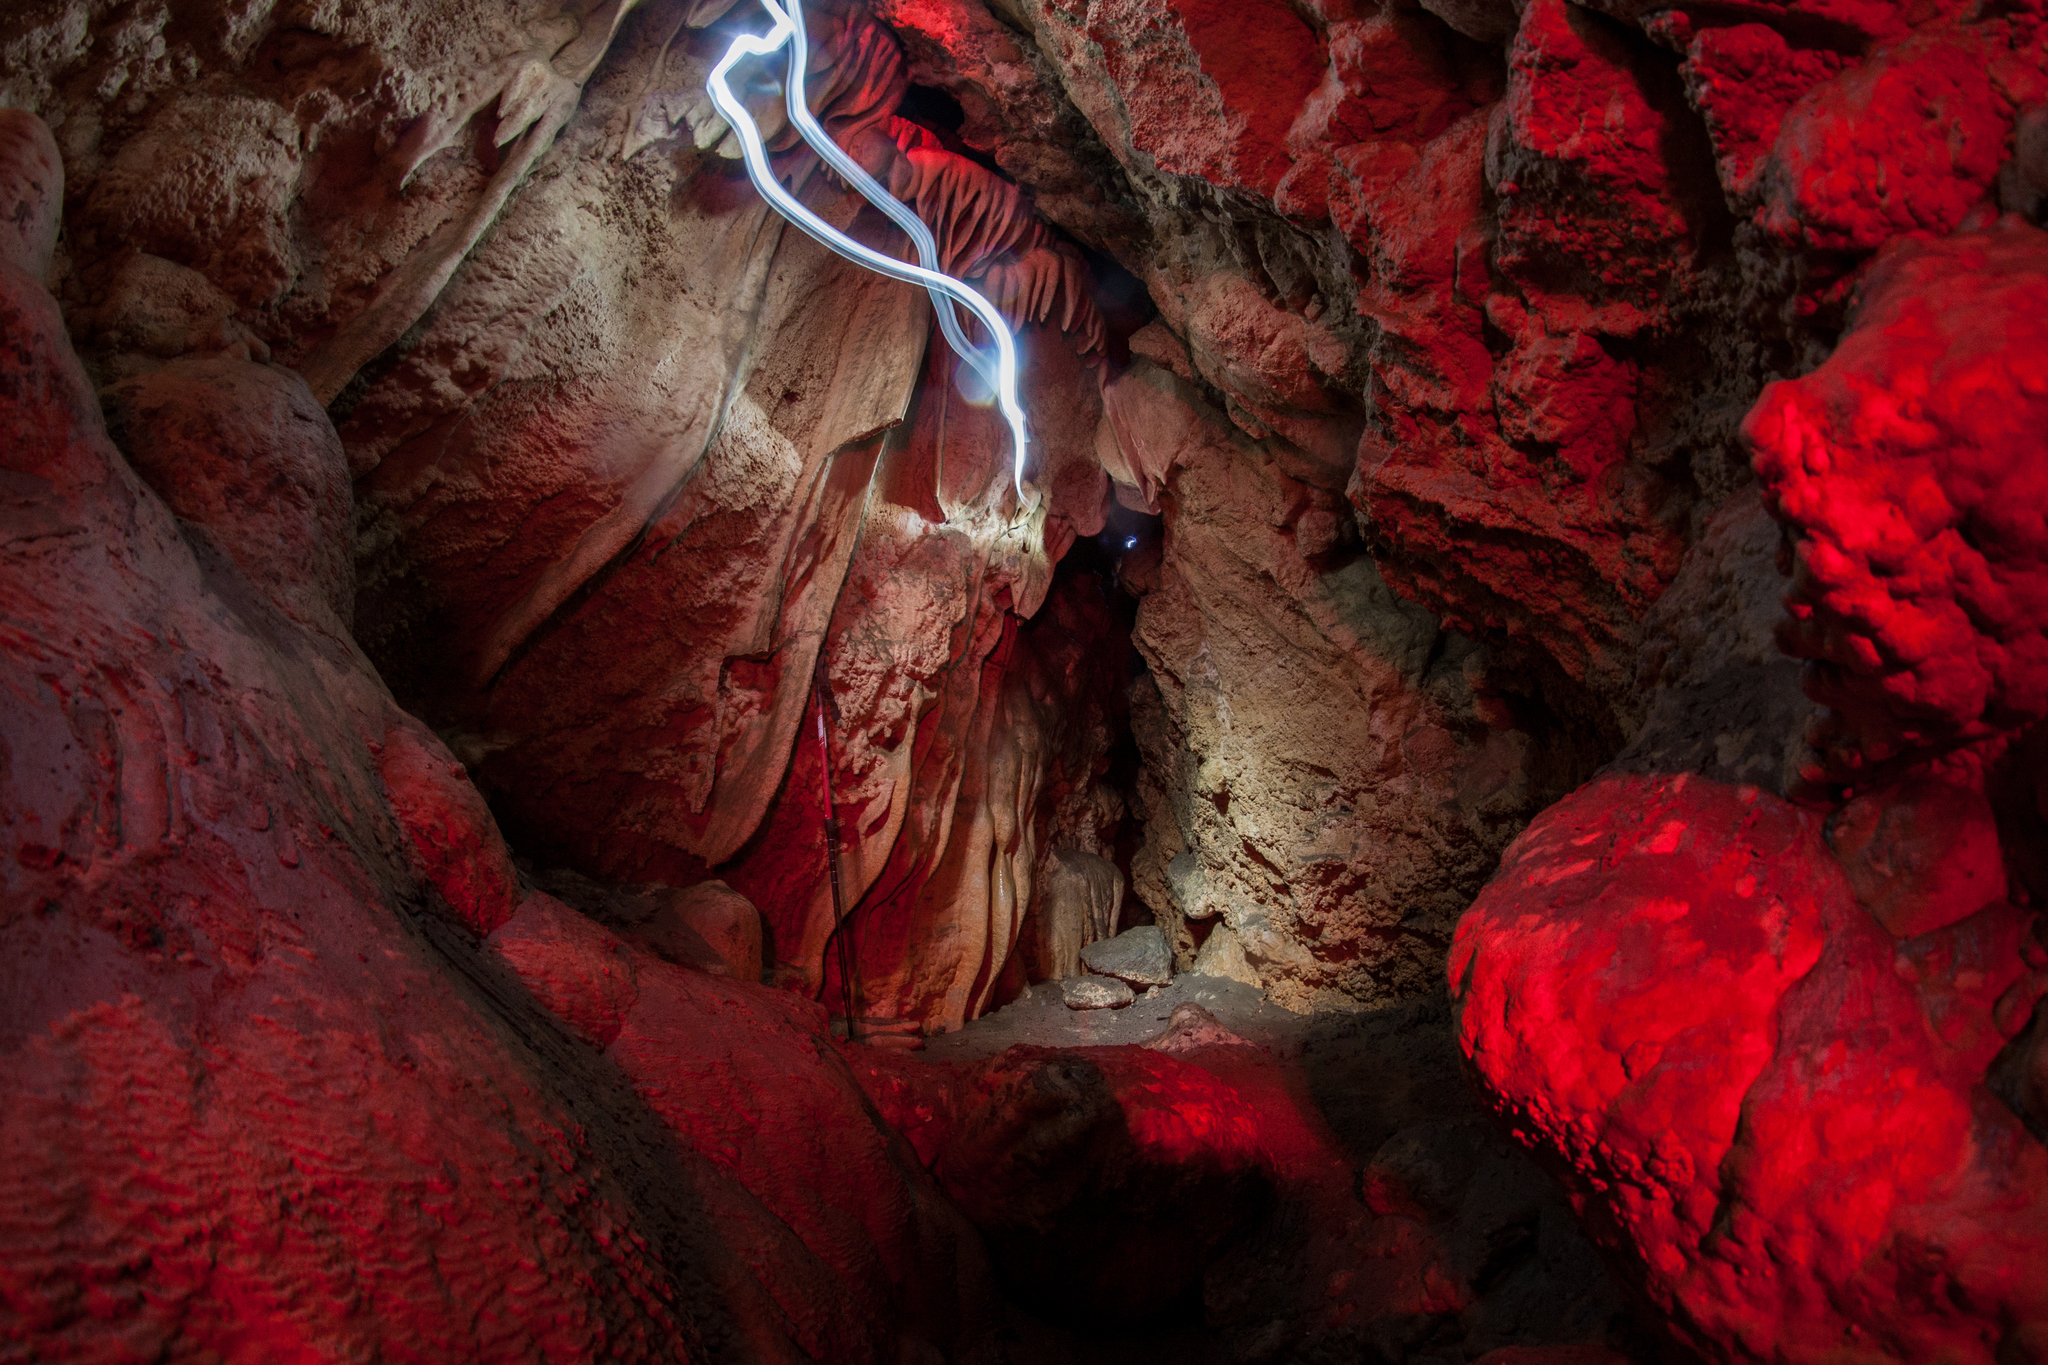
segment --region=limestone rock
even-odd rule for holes
[[[1089,944],[1080,951],[1081,962],[1090,972],[1119,979],[1134,986],[1163,986],[1172,979],[1173,959],[1162,932],[1155,924],[1133,927],[1120,935]]]
[[[622,940],[544,893],[535,893],[504,923],[487,935],[486,946],[504,960],[547,1010],[587,1042],[602,1050],[618,1038],[626,1016],[639,1001],[633,957]]]
[[[64,164],[46,123],[24,109],[0,108],[0,187],[4,187],[5,202],[0,202],[0,261],[19,270],[45,284],[57,243],[63,194]]]
[[[346,458],[331,422],[298,375],[243,359],[179,360],[115,386],[104,394],[111,434],[137,470],[182,520],[196,527],[287,613],[328,612],[345,627],[354,615],[354,568],[348,547],[353,509]]]
[[[1862,1303],[1854,1322],[1891,1360],[1923,1360],[1948,1352],[1987,1362],[2048,1316],[2048,1153],[2009,1108],[1985,1104],[1985,1075],[2006,1045],[1993,1006],[2025,972],[2019,946],[2033,916],[2003,902],[1901,947],[1860,905],[1822,837],[1820,817],[1755,789],[1682,776],[1601,778],[1534,821],[1460,927],[1451,970],[1463,1044],[1495,1109],[1564,1180],[1594,1239],[1613,1251],[1694,1349],[1825,1353],[1850,1330],[1844,1295]],[[1793,1291],[1757,1300],[1742,1286],[1764,1272]],[[1610,1183],[1596,1171],[1639,1170],[1639,1180]],[[1879,1250],[1915,1246],[1910,1263]]]
[[[1235,980],[1254,987],[1263,986],[1257,970],[1248,962],[1242,941],[1227,922],[1213,928],[1196,953],[1191,971],[1195,975]]]
[[[639,927],[640,935],[663,957],[744,981],[758,981],[762,975],[763,943],[761,914],[752,902],[721,882],[713,880],[661,895],[659,909]]]
[[[1136,997],[1131,987],[1120,979],[1106,977],[1080,976],[1065,979],[1059,983],[1062,999],[1068,1009],[1085,1010],[1107,1008],[1122,1008],[1131,1004]]]
[[[1968,786],[1918,775],[1854,797],[1829,821],[1827,841],[1842,863],[1854,895],[1895,938],[1910,939],[1948,927],[2006,896],[2007,877],[1992,808],[1981,792]]]
[[[1637,688],[1648,698],[1641,729],[1611,765],[1615,770],[1642,773],[1697,772],[1729,783],[1748,783],[1783,796],[1792,794],[1799,781],[1803,736],[1815,709],[1801,692],[1798,662],[1785,656],[1775,643],[1785,585],[1777,566],[1779,530],[1752,488],[1731,493],[1711,514],[1670,588],[1645,619],[1643,650],[1637,661]]]
[[[247,1353],[253,1341],[346,1355],[698,1358],[745,1340],[770,1357],[896,1362],[907,1336],[962,1350],[989,1293],[980,1243],[872,1113],[832,1053],[816,1008],[638,958],[623,972],[613,943],[543,896],[519,897],[502,837],[439,740],[397,706],[330,612],[282,613],[265,599],[277,561],[221,552],[198,522],[180,522],[112,445],[53,298],[17,267],[0,265],[0,451],[8,532],[0,544],[0,875],[0,1073],[11,1111],[0,1131],[0,1242],[6,1249],[11,1345],[37,1358]],[[258,481],[255,547],[309,546],[346,526]],[[290,468],[295,452],[333,447],[286,431],[270,451],[245,427],[254,469]],[[80,1266],[105,1267],[100,1301],[78,1298]]]
[[[1771,387],[1744,427],[1770,508],[1792,537],[1791,617],[1780,630],[1786,651],[1807,660],[1806,693],[1831,711],[1812,736],[1823,755],[1814,773],[1851,781],[1997,733],[2018,731],[2048,715],[2048,540],[2038,520],[2018,511],[2048,498],[2048,476],[2032,433],[2048,409],[2048,232],[2007,219],[1996,226],[1934,242],[1902,242],[1882,253],[1863,282],[1853,322],[1837,352],[1813,374]],[[1926,394],[1926,412],[1894,413],[1869,395],[1903,385]]]
[[[1034,908],[1036,941],[1030,966],[1034,979],[1053,980],[1077,976],[1081,970],[1081,954],[1087,946],[1113,935],[1123,895],[1123,873],[1115,864],[1097,854],[1068,846],[1054,850],[1039,881]]]
[[[1272,998],[1293,1008],[1413,996],[1430,990],[1441,968],[1440,946],[1515,829],[1571,774],[1569,759],[1511,722],[1499,729],[1482,717],[1472,683],[1484,660],[1473,642],[1444,634],[1428,613],[1395,597],[1358,545],[1341,497],[1287,473],[1279,456],[1234,431],[1187,385],[1155,393],[1156,435],[1172,440],[1161,586],[1142,600],[1134,639],[1152,667],[1132,696],[1132,725],[1145,760],[1146,843],[1132,861],[1134,890],[1153,911],[1183,971],[1194,963],[1194,943],[1185,921],[1219,916]],[[1316,509],[1342,521],[1351,540],[1310,554],[1297,528]]]
[[[1173,1053],[1190,1052],[1201,1048],[1219,1046],[1249,1046],[1247,1041],[1222,1026],[1210,1012],[1198,1004],[1184,1002],[1173,1009],[1166,1029],[1140,1045],[1152,1050]]]

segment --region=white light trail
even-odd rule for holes
[[[812,115],[803,90],[808,55],[799,0],[790,0],[787,10],[776,0],[760,0],[774,22],[767,35],[738,37],[711,73],[706,86],[716,106],[740,138],[746,170],[758,191],[779,213],[829,249],[889,277],[924,286],[930,293],[948,343],[990,384],[1013,435],[1013,478],[1021,503],[1027,438],[1024,417],[1017,395],[1018,368],[1015,339],[1002,315],[985,297],[961,281],[939,271],[936,242],[928,226],[837,145]],[[756,124],[730,88],[726,76],[745,57],[770,55],[787,44],[790,50],[785,88],[789,115],[800,135],[830,166],[911,236],[922,264],[912,265],[879,253],[836,230],[788,193],[775,178]],[[974,312],[995,340],[995,361],[968,341],[951,303],[956,300]]]

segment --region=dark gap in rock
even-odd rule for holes
[[[964,109],[950,92],[938,87],[913,84],[907,87],[896,112],[897,116],[926,128],[942,136],[957,135],[965,120]]]

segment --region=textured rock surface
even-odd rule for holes
[[[2027,680],[2048,607],[2038,572],[2039,310],[2044,234],[2010,218],[1989,229],[1890,248],[1869,267],[1845,342],[1814,374],[1770,389],[1748,425],[1768,505],[1784,525],[1783,567],[1792,574],[1778,635],[1807,665],[1819,754],[1802,753],[1782,666],[1742,681],[1725,664],[1754,658],[1765,574],[1747,506],[1724,508],[1678,581],[1660,637],[1649,726],[1621,764],[1532,823],[1461,926],[1451,968],[1465,1049],[1498,1111],[1563,1179],[1591,1233],[1615,1251],[1685,1343],[1717,1359],[1827,1360],[1849,1340],[1874,1360],[2027,1360],[2048,1341],[2048,1151],[2040,1143],[2041,895],[2040,716]],[[1719,598],[1718,629],[1683,625],[1684,607]],[[1819,808],[1790,805],[1772,791],[1801,791]]]
[[[1503,1116],[1558,1171],[1593,1237],[1620,1252],[1681,1339],[1703,1352],[1744,1359],[1821,1359],[1853,1338],[1880,1360],[2025,1358],[2048,1316],[2048,1152],[1984,1086],[1985,1072],[2004,1044],[1993,1006],[2024,972],[2018,946],[2032,916],[2002,900],[1950,928],[1898,942],[1857,903],[1814,815],[1757,790],[1683,776],[1599,779],[1531,825],[1462,926],[1452,968],[1464,1047]]]
[[[1102,977],[1071,977],[1059,982],[1061,997],[1067,1008],[1077,1010],[1120,1008],[1130,1005],[1136,997],[1130,985],[1119,979]]]
[[[998,425],[953,395],[950,359],[924,360],[930,312],[919,293],[850,267],[780,224],[740,176],[702,80],[731,27],[721,7],[460,4],[423,25],[388,10],[149,13],[116,24],[55,1],[12,10],[0,26],[4,96],[48,111],[72,165],[69,232],[54,274],[91,366],[166,424],[159,367],[213,366],[220,384],[273,357],[305,376],[290,411],[332,403],[357,485],[361,639],[406,701],[454,739],[499,811],[540,859],[631,884],[695,884],[724,863],[762,902],[781,979],[820,991],[830,918],[821,876],[764,881],[760,865],[823,867],[806,828],[771,827],[827,633],[841,708],[832,745],[863,827],[849,852],[856,901],[899,859],[876,901],[918,910],[862,909],[887,925],[867,1010],[940,1026],[981,1009],[1017,940],[1046,825],[1092,800],[1092,733],[1069,735],[1043,683],[1065,664],[1022,659],[1015,626],[1036,613],[1071,535],[1098,531],[1108,486],[1092,456],[1097,383],[1078,353],[1100,353],[1105,337],[1078,251],[1051,235],[1016,188],[894,114],[906,80],[898,44],[858,6],[815,5],[812,103],[833,132],[938,226],[944,260],[1029,321],[1038,505],[1021,509],[1001,485]],[[778,115],[766,129],[792,185],[829,218],[889,246],[894,232],[824,176]],[[262,490],[230,484],[192,495],[246,503],[245,538],[297,517],[291,481]],[[900,935],[959,928],[957,949],[905,967]],[[916,409],[920,437],[881,445]],[[346,562],[332,596],[347,618]],[[251,415],[283,401],[248,393]]]
[[[1190,971],[1197,975],[1236,980],[1255,987],[1262,986],[1262,979],[1246,957],[1242,942],[1228,924],[1216,924],[1196,952]]]
[[[1054,980],[1075,976],[1080,972],[1082,952],[1088,945],[1113,935],[1124,890],[1122,869],[1099,855],[1070,847],[1053,850],[1039,879],[1032,924],[1032,942],[1026,945],[1031,975],[1035,980]]]
[[[1133,862],[1134,888],[1160,918],[1182,970],[1192,965],[1195,945],[1187,921],[1221,918],[1266,987],[1297,1008],[1422,993],[1431,987],[1453,924],[1516,829],[1537,808],[1562,761],[1498,710],[1488,726],[1471,683],[1484,679],[1484,657],[1471,641],[1443,632],[1424,610],[1396,599],[1357,547],[1348,507],[1329,490],[1289,475],[1274,453],[1234,430],[1179,378],[1141,361],[1118,383],[1133,386],[1125,410],[1161,451],[1167,538],[1157,586],[1142,599],[1135,638],[1152,669],[1135,693],[1134,724],[1145,758],[1146,843]]]
[[[1090,972],[1119,979],[1137,987],[1166,985],[1172,976],[1172,954],[1158,926],[1145,925],[1133,928],[1121,934],[1090,945],[1081,951],[1081,962]]]
[[[1939,244],[1904,242],[1882,254],[1862,279],[1852,324],[1837,352],[1814,374],[1767,391],[1746,427],[1768,501],[1793,537],[1789,619],[1781,635],[1788,652],[1809,660],[1805,689],[1834,713],[1817,738],[1829,767],[1844,777],[2026,727],[2048,716],[2048,534],[2039,511],[2048,498],[2040,431],[2048,415],[2048,234],[2010,219],[1986,231],[1960,233]]]
[[[139,1354],[293,1354],[317,1320],[354,1354],[727,1353],[842,1359],[945,1354],[972,1336],[973,1251],[827,1059],[816,1009],[675,965],[762,974],[893,1039],[959,1025],[1065,965],[1078,917],[1046,889],[1062,850],[1122,863],[1178,960],[1257,980],[1288,1005],[1353,1007],[1430,990],[1458,915],[1521,824],[1610,756],[1610,773],[1537,826],[1465,926],[1463,1022],[1483,1079],[1641,1288],[1708,1355],[1821,1357],[1853,1326],[1874,1358],[2040,1356],[2039,1250],[2048,824],[2041,452],[2043,235],[2043,212],[2048,52],[2039,5],[1796,0],[1782,5],[1130,0],[819,0],[811,100],[838,136],[936,223],[946,258],[1026,319],[1037,497],[1008,491],[999,426],[929,340],[925,303],[784,232],[739,177],[702,74],[752,10],[713,3],[179,4],[28,0],[0,14],[0,101],[49,116],[0,115],[0,258],[10,263],[9,570],[34,577],[7,646],[8,915],[28,1232],[6,1288],[52,1334],[135,1323]],[[1240,1354],[1471,1355],[1492,1347],[1489,1232],[1441,1257],[1384,1210],[1210,1289]],[[1476,1127],[1322,1167],[1302,1188],[1333,1208],[1368,1159],[1421,1203],[1453,1199],[1437,1170],[1484,1145]],[[858,236],[901,244],[797,147],[767,85],[749,90],[794,191]],[[1744,413],[1769,509],[1785,527],[1796,666],[1772,652],[1771,542],[1734,435]],[[525,886],[491,809],[536,859],[622,884],[564,910]],[[832,1133],[863,1186],[844,1218],[816,1198],[839,1148],[784,1144],[781,1126]],[[1141,811],[1113,789],[1109,754],[1128,703],[1142,751]],[[158,1202],[52,1243],[107,1188]],[[685,901],[717,878],[758,911],[707,924]],[[105,445],[65,324],[149,492]],[[1135,688],[1109,580],[1143,595]],[[348,634],[351,609],[370,655],[455,750],[396,707]],[[842,922],[823,861],[828,803],[844,829]],[[1032,212],[1032,202],[1130,272],[1097,271]],[[187,1187],[242,1201],[227,1215],[161,1213]],[[90,1237],[191,1227],[179,1242],[115,1253]],[[788,1088],[752,1095],[751,1037]],[[363,1288],[371,1228],[399,1279]],[[532,1305],[533,1341],[495,1314],[496,1294]],[[1097,570],[1054,567],[1077,538],[1099,536]],[[251,1303],[246,1339],[194,1304]],[[962,1314],[915,1298],[960,1271]],[[193,1176],[146,1186],[139,1152]],[[1747,906],[1787,907],[1762,948]],[[1245,1254],[1303,1242],[1279,1221]],[[1810,757],[1790,737],[1826,704]],[[317,1261],[319,1293],[276,1287]],[[76,1293],[64,1266],[114,1266]]]
[[[151,391],[223,442],[191,444],[184,420],[154,427],[139,403],[125,429],[142,465],[166,471],[161,499],[112,446],[51,298],[14,257],[0,263],[0,450],[6,483],[0,590],[6,706],[0,708],[0,923],[7,937],[0,1051],[11,1116],[0,1132],[0,1287],[6,1352],[35,1358],[333,1355],[897,1360],[903,1350],[954,1350],[976,1327],[978,1246],[890,1133],[870,1119],[813,1010],[631,959],[564,908],[520,893],[495,828],[444,746],[396,705],[330,612],[292,608],[326,601],[333,545],[296,559],[274,554],[338,530],[322,496],[340,488],[339,445],[253,420],[299,409],[275,375],[164,372]],[[283,473],[307,482],[299,525],[221,518],[217,491]],[[460,924],[493,928],[535,991],[479,953]],[[845,1158],[864,1169],[862,1208],[804,1217],[839,1195]],[[563,1027],[611,1044],[607,1061],[558,1028],[536,996],[559,1008]],[[948,1292],[924,1305],[915,1286],[936,1281]],[[235,406],[253,389],[276,403]]]

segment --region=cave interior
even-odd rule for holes
[[[0,1362],[650,1361],[842,1365],[2048,1365],[2048,7],[2016,0],[9,0],[0,30]]]

